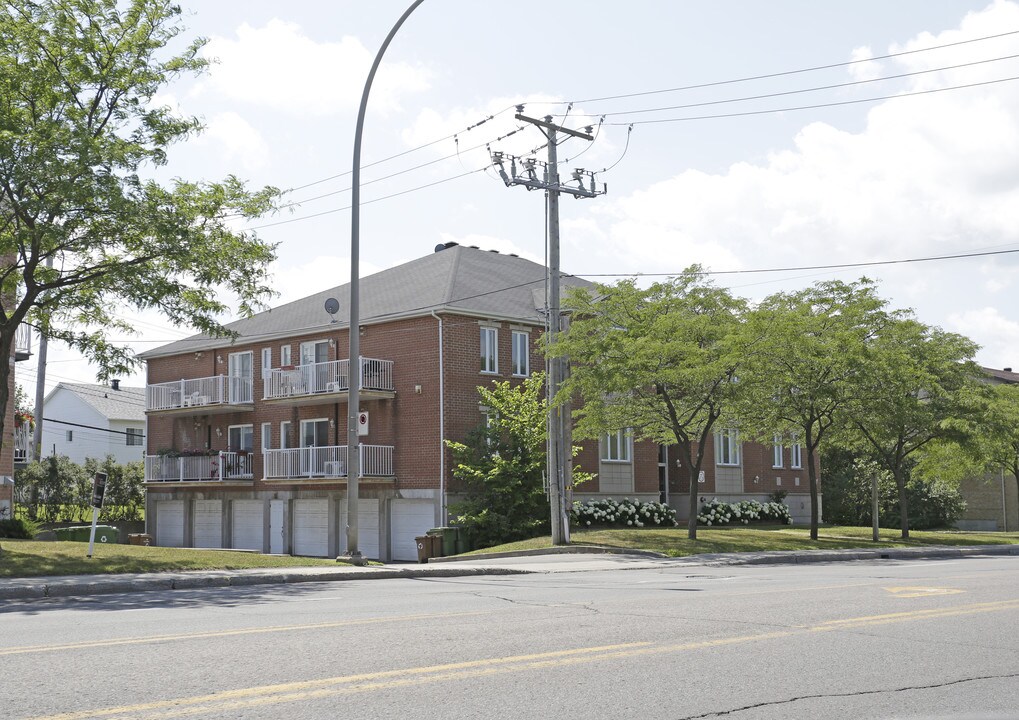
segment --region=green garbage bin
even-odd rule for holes
[[[89,542],[91,531],[91,525],[85,526],[75,526],[55,529],[54,533],[57,540],[65,541],[84,542]],[[119,533],[116,527],[105,525],[96,525],[95,543],[114,544],[118,542]]]
[[[472,549],[469,537],[465,528],[457,527],[456,543],[456,554],[462,554],[468,552]]]
[[[442,537],[442,556],[451,556],[457,554],[457,527],[439,527],[428,530],[428,534]]]

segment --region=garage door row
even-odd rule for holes
[[[224,537],[224,500],[191,500],[191,546],[202,548],[230,548],[324,557],[329,557],[330,499],[299,499],[295,500],[228,500],[229,538]],[[394,499],[385,504],[389,511],[389,539],[393,560],[413,561],[417,559],[416,537],[434,526],[434,506],[431,500]],[[156,544],[165,547],[183,547],[188,539],[185,500],[166,500],[156,502]],[[358,544],[363,556],[381,559],[384,555],[380,505],[379,499],[360,499],[358,511]],[[346,552],[346,501],[341,499],[331,519],[335,523],[340,552]]]

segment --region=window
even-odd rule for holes
[[[630,462],[632,438],[629,430],[625,429],[603,435],[600,442],[601,448],[601,460],[609,462]]]
[[[139,428],[126,428],[126,446],[143,446],[143,429]]]
[[[512,374],[516,376],[529,376],[529,333],[524,332],[512,331]]]
[[[291,440],[290,430],[291,430],[291,421],[282,421],[280,424],[280,449],[287,449],[293,447]]]
[[[261,424],[261,446],[263,453],[271,448],[271,423],[266,422]]]
[[[300,344],[300,365],[308,365],[327,362],[328,360],[329,342],[324,340],[320,341],[305,342]]]
[[[498,329],[494,327],[483,327],[480,328],[480,371],[483,373],[490,373],[494,374],[498,372],[497,351]]]
[[[783,468],[783,453],[782,436],[778,434],[773,436],[773,468]]]
[[[228,430],[228,447],[230,451],[251,451],[253,448],[253,425],[242,425],[230,426]]]
[[[67,430],[66,432],[65,439],[66,437],[66,442],[73,442],[73,430]]]
[[[317,419],[313,420],[301,420],[301,447],[325,447],[330,445],[329,438],[329,421],[326,419]]]
[[[732,429],[726,429],[715,434],[715,453],[717,465],[732,466],[739,466],[741,462],[740,443],[738,430]]]
[[[282,345],[280,348],[280,354],[281,358],[280,362],[281,366],[292,365],[291,345]]]
[[[790,467],[793,468],[798,469],[802,468],[802,447],[795,435],[793,438],[793,443],[791,446],[791,460]]]
[[[253,351],[242,352],[230,354],[228,358],[229,402],[234,403],[253,403],[253,390],[252,386],[253,370]]]
[[[263,380],[268,378],[272,369],[272,348],[262,348],[261,353],[261,372]]]

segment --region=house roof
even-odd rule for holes
[[[1012,371],[1012,368],[1008,368],[1001,370],[985,367],[981,369],[990,377],[1002,384],[1014,384],[1019,383],[1019,373]]]
[[[120,386],[119,391],[105,385],[69,383],[60,382],[46,397],[47,402],[53,395],[62,390],[72,393],[109,420],[124,420],[145,422],[145,389],[141,387],[130,387]]]
[[[360,324],[365,325],[440,312],[454,312],[483,317],[537,324],[543,322],[545,267],[517,256],[448,243],[433,253],[360,279]],[[349,323],[349,282],[226,325],[239,334],[238,343],[317,333],[330,329],[346,328]],[[151,358],[230,346],[230,340],[198,334],[143,353],[139,357]],[[333,297],[339,304],[334,323],[324,309],[324,302]],[[562,285],[591,285],[587,280],[563,276]]]

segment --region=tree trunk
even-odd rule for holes
[[[814,449],[808,444],[807,448],[808,454],[808,472],[811,510],[810,511],[810,537],[813,541],[818,539],[819,512],[818,505],[818,487]]]
[[[894,475],[897,488],[900,506],[901,539],[909,539],[908,501],[905,484],[905,480],[903,476],[901,467],[895,469]]]

